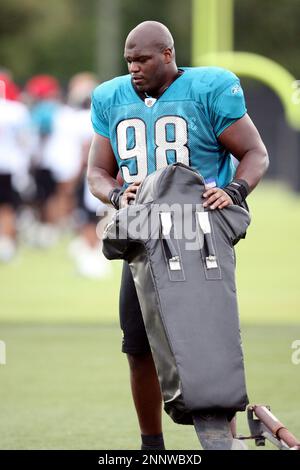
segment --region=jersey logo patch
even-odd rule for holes
[[[152,107],[154,105],[157,100],[156,98],[148,97],[146,97],[144,101],[145,105],[148,107]]]
[[[240,92],[241,90],[241,86],[237,84],[235,85],[231,88],[231,93],[234,95]]]

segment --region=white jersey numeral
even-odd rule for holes
[[[117,136],[118,153],[121,160],[125,162],[130,159],[135,159],[136,163],[136,172],[131,174],[126,164],[122,164],[122,176],[125,182],[130,184],[137,181],[141,181],[148,175],[147,159],[146,125],[141,119],[135,118],[121,121],[116,128]],[[174,163],[179,162],[189,165],[189,149],[187,145],[188,139],[188,130],[187,123],[182,117],[174,116],[165,116],[158,119],[155,125],[155,166],[157,170],[165,167],[169,164],[168,159],[168,152],[172,151],[175,155]],[[133,133],[133,145],[129,148],[128,139],[128,133],[131,129]],[[172,138],[168,138],[168,129],[172,130]]]
[[[189,165],[189,150],[187,146],[188,135],[187,132],[187,123],[183,118],[176,116],[166,116],[159,119],[156,123],[155,127],[156,155],[156,168],[159,169],[166,167],[168,165],[167,152],[171,150],[175,151],[176,156],[175,158],[175,162],[180,162]],[[167,139],[167,130],[168,126],[173,128],[174,139],[171,141]]]
[[[130,183],[142,181],[147,175],[147,158],[146,135],[146,127],[144,122],[139,119],[129,119],[120,122],[117,127],[117,136],[118,152],[121,159],[125,161],[134,158],[136,159],[136,174],[131,174],[127,166],[122,164],[122,177],[126,183]],[[130,128],[132,128],[134,132],[134,145],[132,148],[128,148],[128,138],[127,133]]]

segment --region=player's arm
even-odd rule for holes
[[[268,168],[269,162],[267,151],[258,131],[249,116],[246,114],[222,132],[218,138],[221,144],[240,162],[236,170],[235,180],[243,180],[248,186],[248,192],[252,191],[261,179]],[[219,188],[211,188],[203,194],[207,199],[205,206],[209,206],[212,209],[218,208],[221,209],[233,203],[232,200],[228,194],[223,190]]]
[[[248,114],[247,114],[230,126],[219,136],[219,140],[222,144],[240,163],[237,168],[235,179],[244,179],[248,184],[251,192],[259,182],[267,170],[269,163],[268,153],[257,129],[250,118]]]
[[[111,203],[112,190],[117,189],[122,190],[116,178],[118,171],[117,163],[109,139],[95,132],[91,145],[89,153],[87,175],[89,187],[93,195],[105,203]],[[122,200],[122,207],[128,204],[129,199],[134,199],[138,183],[135,183],[127,188],[121,196],[120,203]]]

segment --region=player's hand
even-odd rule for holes
[[[121,198],[120,204],[120,208],[123,208],[133,203],[136,197],[136,193],[139,186],[140,186],[141,182],[134,182],[134,183],[127,187],[123,194]]]
[[[206,200],[203,205],[204,207],[208,207],[212,210],[217,209],[222,209],[228,206],[233,204],[233,202],[229,195],[224,191],[220,188],[215,187],[207,190],[203,193],[203,196]]]

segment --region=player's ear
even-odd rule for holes
[[[165,63],[168,64],[172,62],[173,57],[173,53],[171,48],[166,48],[163,53],[165,58]]]

